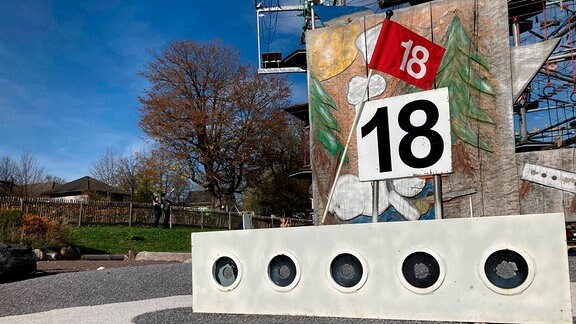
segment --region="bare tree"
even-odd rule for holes
[[[142,168],[141,163],[136,154],[126,155],[118,158],[118,166],[117,173],[120,187],[129,191],[132,198],[135,193],[138,187],[138,176]]]
[[[16,175],[17,170],[17,166],[15,162],[9,157],[7,156],[3,156],[0,160],[0,181],[14,181],[14,179]]]
[[[119,157],[115,154],[113,149],[108,148],[102,156],[95,162],[91,165],[89,169],[90,175],[96,179],[101,181],[109,185],[114,186],[118,185],[118,177],[117,177],[119,165],[118,161]]]
[[[119,165],[118,161],[119,157],[115,154],[113,149],[108,148],[104,154],[95,162],[91,165],[89,169],[90,175],[96,179],[101,181],[111,186],[116,186],[120,183],[118,175],[119,173]],[[111,194],[107,188],[107,199],[111,199]]]
[[[286,105],[291,93],[286,77],[274,75],[259,75],[252,69],[239,63],[239,54],[231,48],[224,46],[218,41],[207,44],[201,44],[190,41],[178,41],[170,44],[161,54],[152,53],[153,59],[142,74],[152,85],[140,99],[142,104],[140,126],[147,134],[157,141],[161,149],[160,153],[177,161],[190,180],[202,186],[224,204],[235,203],[234,194],[240,191],[247,185],[250,175],[261,171],[260,149],[274,131],[277,114]]]
[[[52,182],[58,184],[63,184],[67,182],[66,179],[53,175],[46,175],[44,181],[47,182]]]
[[[24,151],[26,152],[21,153],[19,161],[16,163],[17,167],[15,178],[15,182],[18,186],[20,196],[28,197],[29,185],[39,183],[43,181],[45,176],[44,167],[41,167],[35,157],[31,153]]]
[[[14,194],[15,183],[15,179],[17,172],[17,166],[15,162],[11,158],[7,156],[3,156],[0,160],[0,181],[4,181],[8,183],[7,186],[7,190],[6,194],[13,196]]]

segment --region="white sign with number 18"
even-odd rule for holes
[[[360,181],[368,181],[447,173],[452,172],[452,164],[449,103],[448,88],[433,90],[378,100],[366,102],[357,127],[357,137],[359,176]]]

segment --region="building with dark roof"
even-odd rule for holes
[[[213,198],[209,192],[205,191],[190,191],[185,201],[186,206],[201,209],[207,209],[207,210],[212,208]]]
[[[111,186],[88,176],[86,176],[75,180],[55,187],[43,195],[53,198],[60,198],[66,200],[88,200],[91,194],[94,194],[106,197],[111,201],[122,201],[130,195],[121,189]]]
[[[0,196],[13,196],[14,192],[14,188],[15,186],[13,181],[0,181]]]
[[[39,197],[43,196],[48,192],[49,192],[58,186],[62,185],[58,183],[53,181],[47,181],[49,182],[45,182],[32,184],[27,185],[26,192],[26,196],[29,197]],[[22,189],[19,190],[22,191]]]

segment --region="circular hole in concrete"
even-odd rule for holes
[[[228,287],[233,285],[236,280],[238,276],[238,268],[236,262],[229,257],[219,257],[215,262],[213,266],[213,276],[217,283],[223,287]]]
[[[293,283],[296,277],[297,273],[297,269],[295,264],[293,260],[289,257],[285,255],[277,255],[269,262],[268,269],[268,275],[271,281],[275,284],[281,287],[286,287]]]
[[[330,268],[330,273],[334,281],[340,286],[348,288],[353,287],[358,284],[361,280],[363,275],[364,270],[362,264],[358,258],[351,254],[347,253],[343,253],[335,257],[331,263]]]
[[[438,262],[431,254],[419,251],[421,252],[415,252],[407,256],[402,265],[402,273],[406,281],[411,285],[417,288],[427,288],[432,286],[436,283],[440,276],[440,266]]]
[[[529,269],[527,261],[518,253],[514,251],[506,249],[493,252],[486,260],[484,266],[484,271],[487,278],[491,283],[497,287],[504,289],[510,289],[517,288],[525,282],[528,276]]]

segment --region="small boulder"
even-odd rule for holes
[[[61,248],[59,253],[61,257],[61,259],[68,260],[76,260],[80,259],[81,255],[81,253],[78,247],[72,246],[68,245],[70,246],[63,247]]]
[[[45,252],[40,249],[34,249],[33,251],[36,257],[36,260],[39,261],[45,261],[47,258]]]
[[[46,256],[45,260],[50,261],[61,260],[61,256],[59,252],[51,250],[46,250],[45,252]]]
[[[136,254],[133,250],[129,250],[127,256],[126,254],[125,259],[130,260],[135,260]]]
[[[0,243],[0,282],[7,282],[17,280],[25,277],[36,271],[37,267],[36,260],[36,256],[32,249],[21,245]]]

